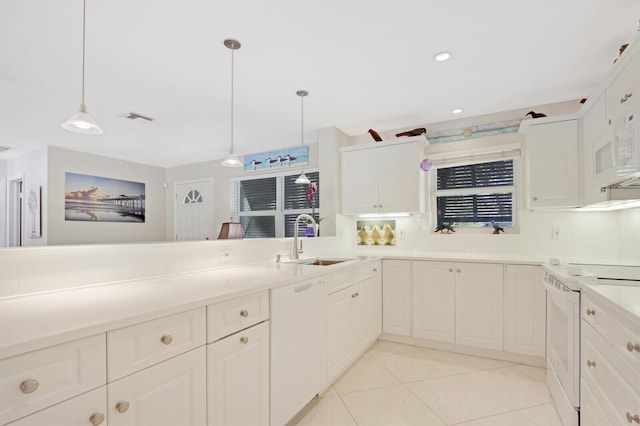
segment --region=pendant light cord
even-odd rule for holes
[[[231,137],[230,154],[234,153],[233,141],[234,139],[234,53],[235,47],[232,47],[231,50],[231,127],[231,132],[230,130]]]
[[[86,34],[85,36],[86,28],[86,0],[83,0],[83,26],[82,30],[83,32],[82,55],[82,88],[81,92],[82,100],[82,105],[86,104],[85,103],[85,40]]]
[[[305,145],[304,144],[304,96],[301,96],[301,146]]]

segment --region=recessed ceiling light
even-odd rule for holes
[[[451,56],[451,52],[447,51],[443,51],[436,53],[434,56],[434,60],[438,62],[443,62],[448,60]]]
[[[452,109],[451,112],[453,114],[458,114],[464,111],[463,110],[462,108],[454,108],[456,109]]]

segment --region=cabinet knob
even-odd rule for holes
[[[538,201],[538,197],[533,197],[533,201]]]
[[[354,294],[351,295],[352,298],[355,298],[356,296],[355,292]]]
[[[453,272],[453,268],[449,268],[449,272]]]
[[[377,208],[379,206],[374,204],[373,207],[373,208]]]
[[[101,425],[104,421],[105,417],[102,413],[98,412],[94,413],[90,416],[89,421],[92,426],[97,426]]]
[[[587,308],[586,312],[587,316],[591,316],[589,315],[595,316],[596,314],[596,313],[595,309],[593,309]]]
[[[377,272],[379,270],[377,268],[373,268],[373,272]]]
[[[638,352],[640,352],[640,343],[638,343],[634,344],[633,342],[629,341],[628,341],[626,345],[626,347],[629,352],[633,352],[634,350]]]
[[[587,366],[590,367],[596,367],[596,363],[595,361],[587,360]]]
[[[457,273],[461,273],[461,269],[457,269],[456,271]]]
[[[636,414],[634,415],[629,412],[626,412],[626,418],[629,424],[634,422],[640,424],[640,415]]]
[[[163,336],[162,335],[161,342],[166,345],[170,345],[172,343],[173,339],[171,335],[168,334]]]
[[[241,343],[243,344],[247,344],[248,342],[248,337],[243,336],[243,337],[240,338]]]
[[[125,413],[129,408],[129,403],[125,401],[120,401],[116,404],[115,408],[117,412],[121,413]]]
[[[241,316],[245,318],[249,316],[248,310],[241,310],[240,313]]]
[[[23,394],[30,394],[32,393],[38,388],[39,384],[38,380],[34,379],[27,379],[23,381],[22,381],[20,385],[20,389]]]

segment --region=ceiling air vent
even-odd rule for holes
[[[143,121],[150,122],[154,121],[154,119],[150,117],[139,114],[133,112],[129,112],[120,116],[120,117],[125,118],[136,121]]]
[[[1,152],[11,149],[11,147],[0,146],[0,152]]]

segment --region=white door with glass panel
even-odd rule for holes
[[[175,192],[174,207],[175,217],[174,222],[175,236],[175,240],[180,241],[213,239],[213,204],[212,200],[213,188],[213,183],[212,179],[205,179],[194,181],[184,181],[175,183]]]

